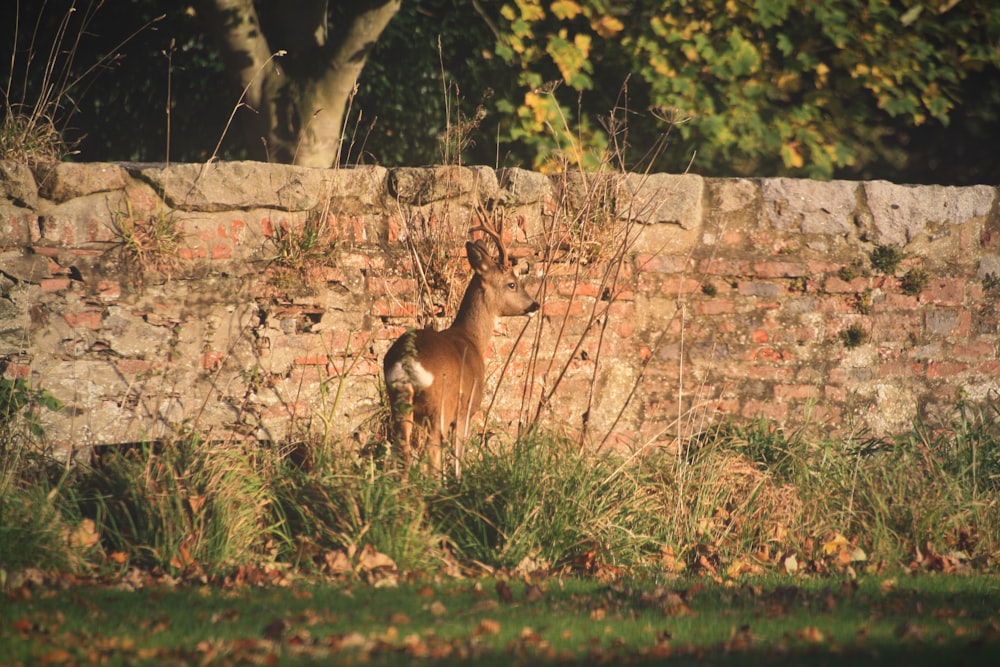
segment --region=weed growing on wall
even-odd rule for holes
[[[117,254],[127,274],[131,276],[139,287],[143,285],[148,274],[152,272],[163,275],[169,279],[183,264],[178,252],[182,245],[185,235],[175,211],[160,211],[142,215],[137,214],[130,200],[125,199],[120,210],[112,212],[111,224]]]
[[[893,275],[898,269],[900,264],[906,256],[902,250],[893,246],[877,245],[869,256],[873,270],[886,275]]]

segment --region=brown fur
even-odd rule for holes
[[[500,261],[493,260],[483,242],[466,243],[468,258],[474,273],[452,325],[443,331],[428,329],[407,332],[391,346],[383,361],[387,392],[393,416],[393,435],[398,445],[404,465],[411,465],[415,424],[425,432],[428,462],[432,472],[439,473],[441,469],[441,446],[446,437],[458,443],[467,436],[471,417],[480,407],[485,377],[485,363],[497,316],[527,315],[540,307],[524,290],[506,259],[506,254],[499,242]],[[423,387],[427,374],[433,376],[433,382]]]

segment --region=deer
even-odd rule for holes
[[[501,226],[484,223],[469,232],[483,231],[496,245],[497,255],[495,259],[482,239],[465,243],[467,260],[473,272],[457,313],[449,327],[440,331],[430,328],[410,330],[399,337],[388,350],[383,360],[384,382],[392,416],[392,443],[397,447],[403,468],[408,470],[413,463],[414,427],[420,427],[424,439],[428,467],[432,475],[440,475],[442,446],[446,438],[456,443],[455,474],[460,475],[461,444],[468,434],[472,416],[479,408],[482,400],[487,358],[498,317],[529,315],[538,310],[539,305],[526,291],[515,273],[502,238]]]

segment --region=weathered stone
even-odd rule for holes
[[[983,218],[990,213],[997,196],[996,188],[983,185],[966,187],[920,186],[897,185],[886,181],[870,181],[863,184],[866,200],[871,213],[876,235],[875,242],[884,245],[904,246],[932,223],[962,224],[974,218]]]
[[[853,230],[852,218],[855,207],[855,195],[857,183],[846,181],[832,181],[828,182],[785,178],[774,178],[761,180],[761,189],[765,212],[774,228],[784,231],[800,231],[807,234],[846,235]]]
[[[310,211],[318,206],[328,170],[247,161],[200,164],[150,165],[138,164],[125,164],[127,169],[153,186],[171,208],[188,211],[211,211],[242,210],[252,208],[272,208],[287,211]]]
[[[9,160],[0,160],[0,191],[4,198],[13,202],[20,207],[36,208],[38,204],[38,188],[32,171],[24,164]]]
[[[700,176],[688,174],[683,175],[663,174],[628,174],[620,180],[615,205],[615,215],[620,218],[633,220],[645,224],[675,224],[686,230],[700,227],[702,220],[702,202],[704,190],[704,179]]]
[[[42,279],[51,277],[50,259],[24,248],[0,253],[0,273],[20,281],[38,284]]]
[[[729,213],[745,209],[754,205],[760,188],[759,182],[752,179],[732,178],[719,178],[706,181],[706,186],[710,194],[712,205],[712,212]],[[768,179],[761,179],[760,183],[767,183]]]
[[[98,193],[125,189],[127,182],[127,172],[119,165],[107,163],[64,163],[60,162],[41,168],[38,179],[40,195],[59,204],[74,198]]]
[[[496,192],[496,177],[492,171],[458,166],[442,166],[438,167],[418,168],[401,167],[389,170],[388,187],[389,194],[400,202],[420,206],[439,201],[479,194],[483,178],[492,179],[492,183],[485,186],[487,192]]]
[[[543,174],[518,168],[504,168],[499,171],[499,186],[507,194],[506,201],[513,205],[526,205],[543,201],[545,197],[551,193],[551,185],[549,177]]]
[[[387,194],[388,169],[376,166],[359,166],[355,167],[327,170],[323,176],[322,182],[328,194],[330,204],[327,211],[339,215],[354,215],[377,212],[384,205]]]

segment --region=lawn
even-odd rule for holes
[[[606,582],[573,576],[463,579],[370,583],[305,580],[287,586],[178,585],[150,580],[138,587],[121,580],[112,585],[25,586],[6,594],[0,633],[2,665],[71,664],[402,664],[414,662],[497,664],[647,663],[667,661],[677,664],[877,664],[996,664],[1000,657],[1000,577],[978,575],[903,574],[897,577],[817,577],[773,575],[721,582],[704,576],[668,580],[652,576]]]

